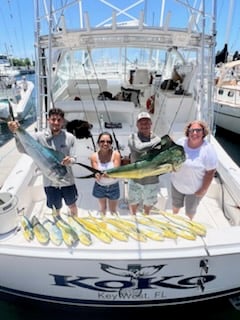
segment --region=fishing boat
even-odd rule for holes
[[[5,54],[0,54],[0,76],[10,77],[14,77],[19,75],[20,74],[19,70],[12,65],[11,60],[9,56]]]
[[[54,220],[54,211],[47,208],[42,182],[42,175],[32,154],[19,154],[13,141],[1,148],[1,154],[7,154],[1,160],[1,179],[0,202],[0,292],[10,296],[71,307],[128,308],[159,307],[193,303],[223,297],[234,297],[240,293],[240,217],[239,213],[240,195],[240,169],[218,143],[212,133],[208,138],[216,150],[219,161],[217,172],[192,221],[188,220],[182,211],[177,215],[172,214],[171,201],[170,176],[173,165],[168,161],[160,176],[158,202],[149,216],[144,216],[140,210],[136,216],[131,216],[128,207],[128,177],[120,179],[121,197],[116,215],[107,214],[103,218],[99,212],[97,200],[92,196],[94,178],[84,179],[80,178],[90,173],[84,166],[73,165],[79,195],[78,202],[78,219],[71,219],[65,205],[61,212],[61,218],[68,226],[62,229],[61,236],[52,236],[51,226],[61,226],[61,222]],[[123,160],[128,162],[129,152],[127,141],[130,134],[135,131],[137,114],[141,111],[148,111],[152,117],[153,129],[160,137],[170,136],[174,141],[181,137],[187,122],[196,119],[206,120],[212,131],[213,123],[212,96],[214,84],[214,46],[215,40],[214,23],[215,1],[206,1],[206,9],[195,8],[192,1],[175,3],[177,15],[181,6],[189,16],[185,25],[177,26],[172,23],[170,11],[166,14],[165,19],[157,28],[144,22],[143,1],[139,1],[134,5],[140,5],[140,11],[135,18],[129,12],[130,8],[120,9],[102,1],[94,1],[93,11],[107,12],[114,8],[109,18],[97,24],[91,23],[91,11],[87,12],[85,7],[90,1],[72,1],[65,1],[64,7],[48,7],[39,0],[36,6],[36,74],[38,78],[38,106],[37,122],[26,131],[17,132],[29,139],[27,133],[47,128],[46,113],[54,106],[64,110],[68,128],[76,135],[78,146],[77,162],[90,166],[89,156],[96,150],[96,141],[100,132],[107,130],[114,135],[114,147],[120,151]],[[73,13],[80,13],[80,22],[77,28],[69,23],[77,20],[66,18]],[[81,131],[81,123],[90,124],[87,131]],[[120,19],[123,13],[126,21]],[[167,12],[162,6],[161,13]]]
[[[235,61],[227,62],[221,65],[216,69],[218,69],[215,89],[214,96],[214,120],[216,125],[227,130],[235,133],[240,135],[240,129],[239,125],[240,117],[240,59]]]
[[[34,103],[32,94],[34,89],[34,83],[31,81],[26,79],[25,75],[20,79],[17,80],[15,77],[5,76],[0,76],[0,118],[9,118],[9,103],[12,107],[13,112],[15,119],[20,121],[24,120],[28,114]]]

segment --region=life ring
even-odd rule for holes
[[[146,102],[146,107],[149,113],[153,114],[154,113],[155,101],[155,95],[153,95],[149,97]]]

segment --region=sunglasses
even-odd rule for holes
[[[203,131],[203,129],[201,128],[198,128],[194,129],[188,129],[189,134],[190,133],[195,133],[193,132],[199,133]]]
[[[109,140],[102,140],[98,141],[101,143],[105,143],[109,144],[113,143]]]

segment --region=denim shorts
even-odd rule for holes
[[[47,197],[47,205],[50,209],[51,208],[55,207],[57,210],[61,209],[62,205],[62,199],[64,199],[66,205],[68,206],[73,204],[77,201],[78,195],[77,189],[75,185],[70,185],[72,186],[59,187],[51,187],[53,186],[44,187],[45,192]]]
[[[120,195],[120,191],[119,182],[109,185],[101,185],[96,182],[95,182],[92,193],[94,197],[99,198],[107,198],[111,200],[115,200],[119,199]]]

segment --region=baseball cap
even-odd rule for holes
[[[147,112],[142,112],[140,113],[139,113],[137,117],[137,121],[141,120],[142,119],[146,118],[151,120],[151,117],[149,113]]]

